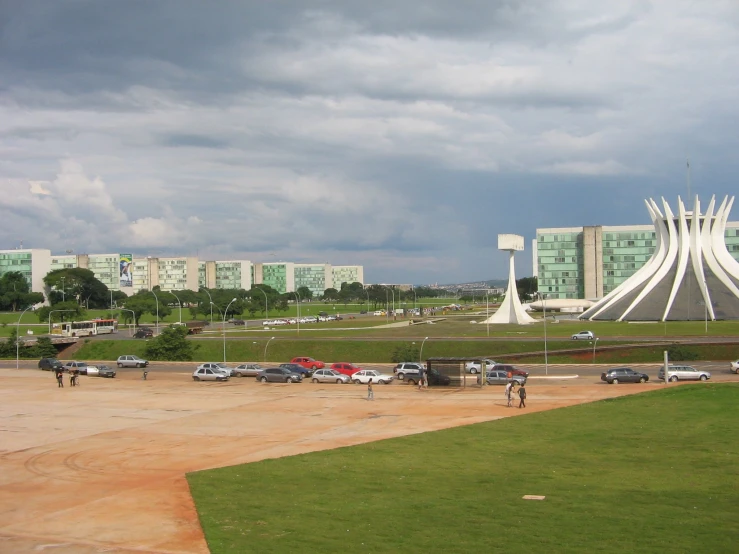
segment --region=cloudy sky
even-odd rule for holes
[[[496,250],[496,234],[515,233],[526,237],[526,251],[516,259],[519,277],[532,274],[530,243],[537,227],[649,224],[643,198],[686,196],[686,158],[691,158],[692,192],[704,197],[736,193],[739,155],[739,3],[735,0],[620,0],[390,1],[203,1],[0,0],[0,250],[22,246],[80,253],[127,252],[144,255],[197,255],[202,258],[364,264],[366,282],[448,282],[506,277],[506,258]]]

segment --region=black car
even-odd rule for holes
[[[140,328],[134,333],[133,337],[136,338],[148,338],[153,337],[153,332],[151,329],[147,328]]]
[[[644,383],[649,380],[649,376],[647,374],[635,371],[633,369],[626,367],[622,367],[618,368],[614,368],[602,373],[601,380],[606,382],[609,384],[618,384],[623,382],[640,383]]]
[[[368,313],[367,310],[362,310],[358,313],[360,313],[360,315],[364,315]]]
[[[449,386],[451,383],[451,379],[449,376],[441,374],[437,369],[429,368],[423,372],[429,386]],[[406,380],[409,385],[417,385],[420,379],[420,375],[407,375]]]
[[[281,368],[287,369],[293,373],[301,374],[304,378],[312,375],[312,371],[298,364],[294,363],[284,363],[279,365],[280,369]]]
[[[63,369],[63,364],[55,358],[42,358],[38,363],[38,369],[45,370],[54,371],[57,369]]]
[[[238,326],[243,326],[245,325],[245,321],[240,319],[236,319],[232,321],[233,325]]]

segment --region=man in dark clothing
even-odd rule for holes
[[[63,369],[59,368],[55,370],[55,375],[57,380],[58,386],[58,388],[62,388],[64,387],[63,380]]]
[[[526,393],[525,385],[523,384],[519,387],[518,393],[520,400],[519,404],[519,408],[525,407]]]

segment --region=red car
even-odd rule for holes
[[[528,377],[530,373],[524,370],[519,369],[511,365],[497,364],[492,367],[488,370],[496,370],[505,371],[512,376],[517,376]]]
[[[335,363],[331,365],[330,369],[334,370],[338,372],[346,375],[351,376],[355,373],[361,370],[362,368],[351,363],[341,362],[343,363]]]
[[[310,357],[294,357],[290,363],[298,364],[307,369],[312,370],[321,369],[325,368],[325,363],[321,361],[318,361]]]

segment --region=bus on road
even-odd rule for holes
[[[71,322],[53,323],[52,327],[51,334],[68,337],[83,337],[96,335],[117,333],[118,327],[118,321],[115,319],[94,319],[96,320],[77,321]]]

